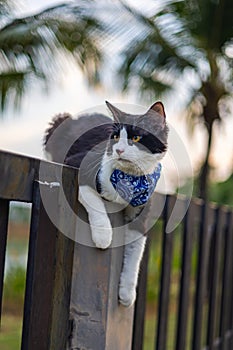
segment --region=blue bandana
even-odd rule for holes
[[[138,176],[130,175],[118,169],[114,170],[110,177],[110,180],[114,188],[123,199],[129,203],[134,207],[138,206],[143,205],[148,201],[153,192],[160,177],[161,170],[161,166],[160,162],[155,170],[152,174]]]

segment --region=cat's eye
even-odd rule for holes
[[[114,141],[119,141],[120,137],[119,135],[115,134],[113,136]]]
[[[135,142],[139,142],[141,140],[141,136],[136,135],[132,137],[132,141]]]

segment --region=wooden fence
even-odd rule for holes
[[[180,211],[184,213],[187,206],[187,200],[171,196],[167,196],[161,219],[161,225],[157,225],[148,243],[142,264],[138,290],[138,296],[135,308],[134,329],[132,350],[143,349],[146,306],[147,301],[146,294],[148,283],[148,273],[153,273],[153,269],[156,269],[156,264],[149,264],[155,245],[161,244],[161,259],[158,270],[159,278],[159,285],[156,303],[154,337],[152,349],[161,350],[167,349],[186,350],[229,350],[233,349],[233,208],[222,207],[195,199],[190,202],[188,209],[180,225],[170,233],[166,232],[167,222],[175,203],[179,209],[173,217],[174,223],[180,218]],[[176,261],[178,255],[180,261]],[[152,288],[157,288],[154,284]]]
[[[117,297],[120,272],[122,263],[123,247],[103,251],[76,243],[71,239],[63,235],[51,221],[44,207],[40,191],[39,176],[40,160],[0,151],[0,302],[4,286],[4,268],[7,239],[9,205],[12,200],[32,203],[32,207],[23,322],[21,350],[61,350],[70,349],[115,350],[166,349],[187,350],[216,349],[229,350],[233,349],[233,214],[230,208],[211,205],[198,200],[192,200],[186,212],[187,200],[174,197],[157,195],[157,202],[166,202],[159,220],[150,235],[141,268],[136,306],[129,309],[119,306]],[[57,181],[50,175],[62,170],[63,188],[67,199],[74,210],[85,211],[77,204],[78,180],[78,173],[75,169],[44,161],[44,183],[55,199],[60,200],[60,187],[49,186],[50,181]],[[168,220],[175,203],[186,213],[180,225],[171,232],[167,233]],[[156,290],[152,302],[146,297],[147,289]],[[154,330],[148,329],[148,309],[154,325]],[[145,339],[148,333],[154,335],[152,342],[148,346]],[[154,286],[151,277],[155,271],[160,277]],[[180,220],[180,214],[178,210],[173,217],[173,225]],[[174,270],[173,265],[175,255],[181,256],[179,262]],[[174,280],[177,286],[175,292],[176,308],[173,304],[174,298]],[[152,318],[150,308],[154,304],[154,315]],[[117,216],[113,220],[121,221],[121,217]],[[75,232],[76,222],[71,223]],[[62,220],[62,210],[58,217]],[[180,250],[177,254],[177,245]]]

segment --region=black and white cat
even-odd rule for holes
[[[55,117],[46,132],[45,139],[45,149],[51,156],[53,161],[62,162],[80,169],[79,194],[79,200],[87,211],[92,234],[92,239],[96,247],[106,249],[111,245],[113,232],[106,206],[106,201],[119,204],[122,208],[127,225],[123,266],[119,288],[119,300],[121,304],[128,307],[134,303],[136,296],[136,289],[139,269],[146,241],[145,222],[145,215],[141,214],[149,204],[149,200],[154,190],[160,175],[161,166],[160,161],[166,153],[168,129],[163,104],[159,102],[154,103],[144,115],[134,115],[123,112],[108,102],[106,102],[108,109],[112,112],[113,119],[101,114],[87,114],[74,119],[68,114],[62,114]],[[137,217],[137,225],[133,223]]]

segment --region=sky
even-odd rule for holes
[[[42,143],[44,132],[53,116],[58,113],[69,112],[74,115],[93,109],[94,110],[100,107],[107,112],[103,101],[108,100],[112,103],[119,103],[124,104],[126,109],[133,105],[138,105],[136,94],[130,93],[122,95],[120,92],[106,88],[95,90],[88,87],[82,74],[78,68],[72,65],[66,65],[65,72],[57,84],[53,86],[49,95],[46,91],[42,91],[40,86],[33,84],[30,92],[25,97],[21,109],[16,113],[12,109],[7,112],[4,120],[0,120],[0,149],[2,149],[35,157],[44,157]],[[173,148],[164,161],[164,169],[167,180],[167,188],[172,189],[177,183],[177,166],[182,174],[191,175],[192,169],[195,171],[200,163],[203,156],[205,137],[201,126],[192,139],[187,131],[187,123],[181,110],[177,110],[172,100],[166,100],[165,106],[168,124],[172,130],[171,135],[176,139],[169,141]],[[218,178],[224,180],[230,173],[230,166],[232,165],[233,149],[233,139],[231,133],[233,129],[233,120],[229,118],[229,120],[223,125],[220,138],[217,130],[215,140],[215,150],[213,156],[213,163],[218,169]],[[58,3],[58,1],[32,0],[21,0],[22,13],[27,13],[38,10],[53,3]],[[183,148],[186,154],[190,167],[183,163],[179,156],[182,152],[176,149],[175,140],[179,140],[181,143],[179,147]],[[135,4],[140,5],[142,0],[137,0]],[[150,106],[143,106],[147,109]],[[188,170],[191,174],[186,174]]]

